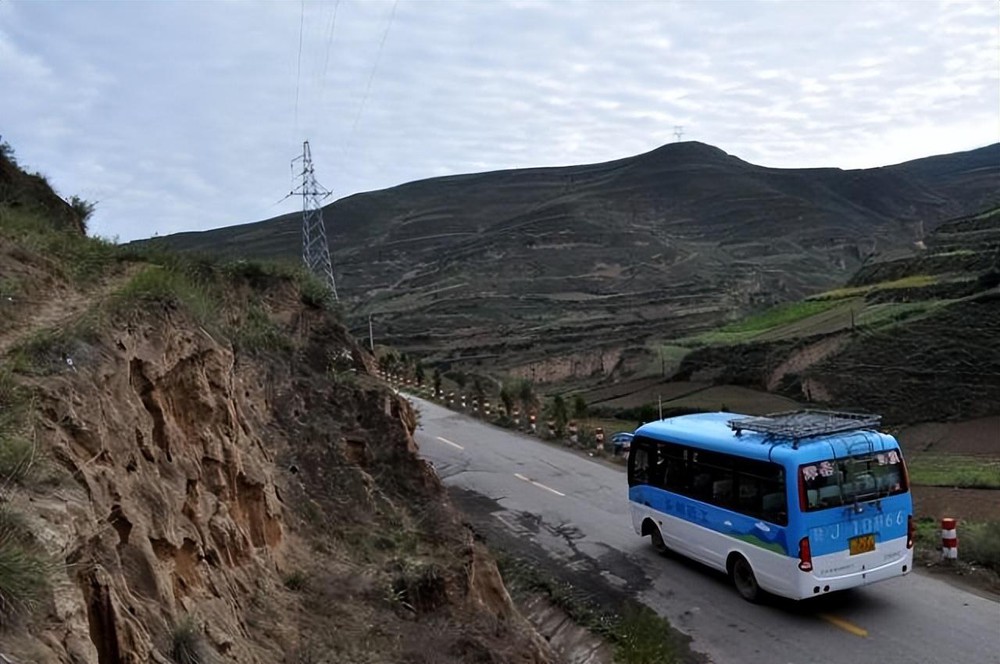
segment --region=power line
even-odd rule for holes
[[[324,85],[324,92],[325,90],[325,82],[327,74],[330,57],[332,43],[333,43],[336,21],[340,0],[337,0],[334,6],[332,17],[328,31],[326,52],[325,57],[322,76],[322,80]]]
[[[395,0],[392,7],[386,27],[379,45],[374,64],[368,79],[365,91],[359,108],[352,125],[351,134],[353,135],[362,114],[371,89],[372,85],[386,40],[389,33],[398,4],[398,0]]]
[[[305,4],[305,0],[301,0],[300,25],[297,62],[295,95],[294,116],[294,133],[298,135],[298,114],[299,96],[301,76],[301,64],[304,26]]]

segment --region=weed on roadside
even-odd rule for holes
[[[562,611],[576,624],[605,639],[614,648],[616,664],[672,664],[683,661],[670,624],[646,606],[631,600],[624,603],[617,612],[605,611],[582,592],[570,584],[546,576],[537,566],[502,551],[492,551],[505,583],[513,595],[522,597],[536,593],[541,594]]]

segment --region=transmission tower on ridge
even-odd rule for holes
[[[678,125],[674,127],[674,133],[676,142],[679,142],[683,134],[683,126]]]
[[[321,202],[333,193],[317,183],[308,140],[303,142],[303,154],[292,161],[293,169],[296,162],[302,161],[301,184],[290,194],[302,196],[303,202],[303,223],[302,228],[303,250],[303,260],[308,269],[321,278],[328,287],[335,301],[339,301],[333,272],[332,261],[322,211]]]

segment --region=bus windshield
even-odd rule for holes
[[[800,481],[802,505],[805,511],[812,511],[857,503],[907,492],[906,479],[902,457],[897,449],[883,452],[816,462],[800,466]]]

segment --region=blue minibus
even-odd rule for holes
[[[907,471],[896,439],[877,430],[881,418],[875,415],[806,410],[756,417],[719,412],[680,416],[648,423],[636,429],[628,458],[630,513],[637,534],[650,537],[656,550],[671,550],[728,574],[740,594],[749,601],[758,601],[763,591],[793,599],[803,599],[904,575],[912,569],[913,521]]]

